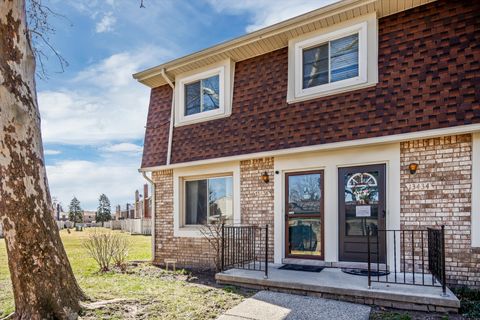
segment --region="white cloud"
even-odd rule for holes
[[[146,183],[142,176],[137,172],[138,164],[136,161],[128,161],[127,163],[107,161],[97,163],[89,161],[75,160],[73,161],[62,161],[47,167],[47,172],[52,195],[61,201],[65,210],[67,210],[70,200],[75,196],[81,201],[82,208],[86,210],[95,210],[98,204],[98,198],[101,193],[105,193],[110,199],[113,211],[115,204],[122,204],[124,207],[126,199],[133,201],[134,195],[134,191],[137,189],[141,190],[142,185]]]
[[[52,196],[58,197],[66,209],[73,196],[79,197],[84,209],[92,210],[96,208],[99,195],[104,192],[110,198],[112,205],[119,204],[125,205],[125,201],[132,201],[135,190],[141,188],[145,181],[138,171],[142,148],[130,141],[143,139],[149,98],[149,89],[132,79],[131,74],[165,57],[167,53],[155,47],[146,47],[134,52],[126,52],[118,53],[88,67],[72,77],[72,81],[65,84],[66,88],[39,92],[39,103],[42,119],[42,132],[43,140],[47,147],[45,151],[45,155],[54,155],[57,150],[47,148],[49,144],[57,144],[67,148],[69,144],[97,150],[99,157],[92,157],[100,160],[91,160],[92,153],[86,151],[84,155],[72,154],[81,159],[58,161],[46,167]]]
[[[142,69],[147,65],[151,65],[168,54],[154,47],[147,47],[135,52],[126,52],[115,54],[85,69],[77,74],[72,82],[67,84],[71,88],[65,88],[53,91],[42,91],[38,94],[40,110],[42,117],[42,132],[44,143],[49,143],[83,145],[98,145],[120,141],[129,141],[143,138],[149,98],[149,89],[132,79],[131,74]]]
[[[44,154],[47,155],[58,155],[62,153],[60,150],[46,149],[45,151],[44,149]]]
[[[114,30],[114,26],[116,22],[116,18],[113,14],[112,12],[109,12],[104,15],[103,16],[100,21],[96,23],[96,32],[98,33],[109,32]]]
[[[110,145],[103,148],[103,150],[107,152],[118,153],[141,153],[144,149],[140,146],[135,144],[129,143],[120,143],[118,144]]]
[[[221,12],[223,11],[234,14],[238,14],[247,12],[252,15],[252,21],[247,27],[245,31],[250,32],[308,12],[338,1],[338,0],[260,0],[245,0],[241,1],[237,0],[207,0],[213,7],[216,11]]]

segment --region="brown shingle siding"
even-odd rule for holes
[[[151,90],[149,109],[145,133],[144,150],[143,152],[142,167],[149,167],[166,163],[168,139],[168,134],[170,122],[172,91],[168,84]]]
[[[373,87],[293,104],[286,104],[288,55],[287,48],[236,63],[232,115],[226,118],[175,128],[173,139],[172,163],[176,163],[304,146],[382,136],[462,125],[480,122],[480,1],[453,1],[442,0],[384,18],[379,20],[379,83]],[[147,167],[165,164],[168,135],[168,124],[155,130],[149,128],[169,117],[171,89],[165,86],[153,90],[142,166]]]

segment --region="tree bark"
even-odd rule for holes
[[[37,102],[35,82],[35,61],[28,33],[24,0],[0,0],[0,220],[4,228],[9,265],[16,308],[14,318],[19,319],[76,319],[80,310],[80,301],[84,296],[75,279],[52,214],[52,208],[45,168],[40,127],[40,116]]]

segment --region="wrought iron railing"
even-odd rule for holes
[[[435,229],[431,228],[416,230],[377,230],[376,234],[372,235],[369,229],[367,231],[368,273],[368,286],[371,287],[371,282],[388,283],[428,286],[441,286],[444,296],[446,292],[445,251],[445,229],[442,225],[440,229]],[[387,242],[384,246],[384,253],[379,248],[379,240]],[[393,255],[388,255],[389,241],[392,246]]]
[[[260,271],[264,271],[266,279],[268,277],[268,224],[263,227],[259,226],[243,225],[234,226],[224,225],[222,227],[222,252],[221,250],[222,271],[233,268]]]

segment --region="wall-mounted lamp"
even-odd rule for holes
[[[267,172],[266,171],[262,174],[261,178],[263,182],[268,183],[269,181],[269,176]]]
[[[409,167],[410,174],[415,174],[418,168],[418,164],[416,163],[411,163],[410,162]]]

